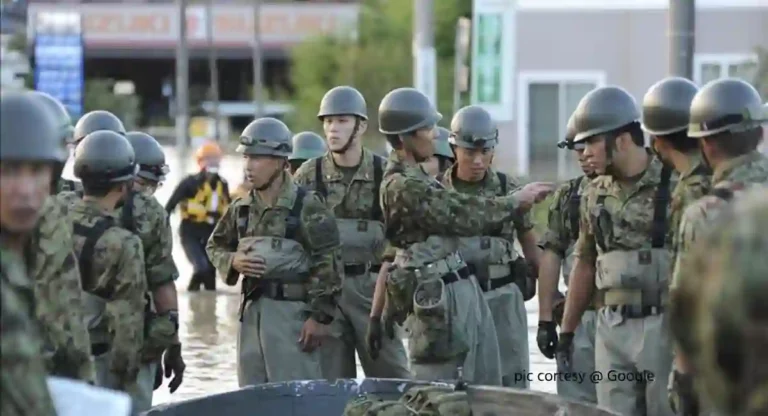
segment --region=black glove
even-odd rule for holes
[[[565,333],[560,333],[559,341],[558,341],[556,349],[556,358],[558,365],[558,370],[563,371],[571,371],[572,367],[573,345],[574,332],[567,332]]]
[[[156,370],[154,382],[153,391],[158,389],[162,385],[163,377],[163,368],[161,360],[158,360]]]
[[[693,379],[691,375],[673,370],[669,396],[670,405],[672,409],[677,415],[686,416],[699,416],[699,405],[698,398],[694,390],[693,383]]]
[[[179,343],[170,346],[165,353],[163,362],[165,377],[169,379],[173,373],[173,379],[170,381],[169,386],[170,393],[174,393],[182,383],[183,379],[183,374],[186,367],[181,354],[181,344]]]
[[[557,331],[555,322],[549,321],[539,321],[536,340],[539,348],[542,353],[546,358],[551,359],[555,358],[555,354],[558,341]]]
[[[377,360],[382,344],[382,323],[380,317],[370,317],[369,320],[366,336],[366,340],[368,353],[372,359]]]

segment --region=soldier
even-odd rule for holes
[[[576,134],[573,143],[585,143],[584,156],[601,176],[588,185],[581,206],[581,218],[579,236],[574,249],[576,260],[571,273],[563,323],[557,349],[557,358],[565,369],[571,368],[574,332],[592,299],[595,286],[604,296],[604,305],[598,313],[595,342],[595,369],[605,377],[596,387],[598,404],[625,415],[672,415],[666,393],[666,381],[672,362],[671,347],[663,316],[670,265],[670,236],[668,222],[669,195],[671,187],[671,168],[665,167],[644,148],[644,136],[639,122],[640,112],[634,98],[621,88],[609,86],[595,89],[583,97],[573,115]]]
[[[306,131],[295,134],[292,139],[293,151],[289,157],[290,169],[291,174],[294,174],[305,161],[321,157],[327,152],[327,147],[323,138],[319,135],[310,131]]]
[[[48,371],[52,375],[82,380],[91,383],[95,383],[95,371],[91,353],[91,344],[86,325],[84,311],[84,295],[76,260],[72,248],[72,226],[66,216],[66,206],[59,203],[55,197],[51,197],[46,200],[41,216],[29,245],[27,263],[30,268],[30,276],[34,282],[36,305],[36,317],[41,327],[44,340],[44,354]],[[50,95],[31,90],[28,94],[45,106],[56,120],[59,133],[59,149],[66,156],[65,144],[72,132],[69,116],[63,105]],[[54,164],[53,181],[51,185],[51,193],[57,193],[65,160]]]
[[[86,298],[86,319],[88,323],[96,366],[97,382],[99,386],[124,391],[136,396],[136,385],[140,362],[140,354],[144,340],[145,294],[147,290],[144,266],[144,256],[141,239],[121,227],[114,213],[116,204],[127,194],[137,167],[133,150],[126,138],[112,131],[97,131],[86,136],[78,145],[75,152],[74,173],[81,180],[83,187],[83,197],[73,201],[69,209],[69,217],[73,223],[75,248]]]
[[[507,387],[528,388],[527,378],[514,376],[528,373],[530,366],[525,301],[534,296],[536,282],[529,270],[528,263],[537,269],[539,257],[538,239],[534,232],[530,213],[526,213],[519,222],[507,223],[492,232],[472,237],[461,238],[460,254],[479,283],[489,306],[496,330],[501,358],[502,385]],[[521,187],[516,180],[491,168],[495,148],[498,143],[498,130],[489,113],[479,106],[468,106],[459,110],[453,117],[449,141],[454,148],[457,162],[437,178],[445,187],[466,194],[489,197],[504,196]],[[525,258],[519,255],[514,246],[515,238],[520,242]]]
[[[680,175],[678,183],[672,193],[671,218],[670,223],[673,231],[677,230],[685,207],[703,196],[709,191],[711,171],[704,162],[697,139],[688,137],[687,132],[691,101],[699,89],[694,83],[684,78],[670,77],[662,80],[652,86],[644,96],[642,108],[642,128],[651,136],[651,147],[662,161],[673,168]],[[670,378],[670,403],[674,411],[685,415],[698,413],[689,407],[696,406],[691,379],[683,377],[681,379],[675,378],[681,373],[673,371]],[[672,249],[673,261],[677,256],[677,242],[674,234]]]
[[[383,221],[378,193],[387,161],[362,147],[361,139],[367,128],[367,107],[363,96],[353,87],[341,86],[329,90],[321,100],[318,117],[322,123],[330,152],[303,165],[294,176],[298,183],[322,195],[335,216],[341,239],[344,276],[335,325],[342,333],[342,339],[331,341],[339,345],[324,350],[324,378],[356,378],[355,353],[356,349],[366,376],[385,378],[408,378],[408,370],[405,349],[399,339],[383,341],[380,349],[372,357],[365,347],[367,326],[377,273],[381,266],[385,242]]]
[[[768,344],[764,294],[768,284],[768,212],[768,187],[755,186],[725,208],[689,248],[683,261],[672,300],[679,302],[669,312],[673,337],[680,347],[677,351],[678,362],[686,362],[696,378],[696,385],[702,399],[719,414],[756,416],[768,414],[768,404],[765,387],[768,380],[765,370]]]
[[[537,335],[537,343],[542,354],[549,359],[555,358],[555,350],[558,342],[556,325],[562,325],[562,315],[565,298],[557,289],[560,272],[567,286],[574,259],[573,255],[574,245],[579,235],[580,207],[586,186],[597,176],[584,155],[585,142],[573,143],[576,134],[573,115],[567,123],[565,139],[557,144],[559,148],[573,150],[584,175],[567,181],[555,192],[549,209],[547,230],[540,243],[543,250],[539,271],[539,321]],[[583,374],[592,374],[595,370],[595,335],[597,303],[593,301],[587,308],[574,332],[573,345],[573,357],[570,371]],[[588,380],[573,380],[557,379],[557,391],[560,396],[590,403],[597,403],[595,384]],[[558,372],[563,373],[569,371],[558,361]]]
[[[238,377],[240,386],[292,380],[323,379],[319,347],[330,333],[329,326],[334,320],[337,297],[341,284],[336,265],[340,242],[334,217],[317,194],[297,185],[286,171],[287,158],[291,152],[291,133],[283,122],[273,118],[261,118],[250,123],[243,132],[237,150],[247,157],[246,172],[254,188],[246,198],[233,201],[217,225],[205,249],[227,285],[234,286],[242,275],[241,325],[238,336]]]
[[[427,174],[419,164],[433,155],[435,125],[442,117],[423,93],[411,88],[400,88],[387,93],[379,107],[379,128],[394,149],[381,186],[381,203],[386,226],[386,236],[396,251],[393,267],[379,279],[371,313],[369,344],[376,345],[384,330],[393,337],[392,323],[405,323],[408,334],[412,377],[422,380],[454,379],[458,376],[474,383],[489,385],[501,385],[501,378],[498,342],[490,311],[476,280],[458,253],[459,246],[457,237],[468,237],[489,233],[514,220],[519,221],[534,203],[541,200],[552,191],[553,184],[534,183],[508,196],[490,198],[459,193],[445,188]],[[385,289],[387,294],[384,322],[380,323],[384,302],[382,293]]]
[[[739,190],[758,184],[768,183],[768,158],[757,151],[763,132],[760,123],[768,119],[764,113],[758,92],[748,83],[735,79],[720,79],[707,84],[695,95],[691,103],[688,135],[698,139],[706,162],[713,170],[711,193],[688,206],[683,214],[677,236],[678,250],[671,285],[670,308],[681,317],[673,325],[693,321],[692,310],[681,309],[686,302],[685,293],[675,294],[682,269],[680,265],[688,248],[694,241],[697,234],[702,232]],[[685,381],[688,364],[678,356],[675,363],[676,377]],[[677,340],[676,350],[684,349],[691,343],[685,337]],[[677,332],[684,335],[689,328],[679,328]],[[685,354],[694,359],[692,352]]]
[[[27,276],[23,260],[25,248],[41,214],[41,210],[48,195],[55,164],[66,160],[66,155],[61,146],[59,132],[52,114],[29,95],[22,93],[4,93],[0,102],[0,146],[3,150],[0,154],[0,304],[2,319],[0,342],[0,353],[2,357],[2,373],[0,413],[4,415],[32,415],[51,416],[56,414],[46,383],[45,363],[40,353],[43,348],[35,317],[35,298],[32,281]]]
[[[446,171],[454,163],[455,157],[454,153],[449,142],[450,130],[443,127],[438,127],[435,143],[435,154],[426,161],[422,163],[427,173],[431,176],[436,177]]]
[[[154,197],[154,193],[168,172],[163,149],[152,136],[141,132],[130,132],[125,135],[134,151],[139,169],[133,182],[133,208],[135,212],[131,215],[133,228],[133,232],[141,238],[145,257],[147,284],[154,302],[150,304],[151,313],[148,314],[145,342],[142,354],[142,366],[138,378],[139,392],[134,402],[134,411],[145,411],[151,407],[153,389],[157,389],[162,381],[163,366],[159,361],[165,350],[165,369],[169,377],[172,370],[176,376],[169,385],[171,392],[175,391],[181,383],[185,367],[181,354],[181,346],[178,336],[178,304],[175,280],[178,275],[171,253],[172,247],[172,236],[168,219],[162,207]],[[128,215],[125,211],[128,204],[124,204],[118,213],[124,218]]]

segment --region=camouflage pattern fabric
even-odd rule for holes
[[[140,238],[116,225],[106,230],[95,245],[92,261],[92,281],[90,287],[83,287],[87,292],[106,298],[106,331],[111,336],[110,349],[107,355],[109,373],[115,380],[116,385],[109,387],[126,390],[135,383],[140,364],[140,355],[144,341],[144,331],[147,284],[145,275],[143,249]],[[113,214],[106,212],[95,203],[78,199],[70,206],[69,217],[73,224],[80,224],[86,227],[91,227],[101,218],[112,215],[117,221]],[[76,253],[81,253],[86,238],[76,235],[73,238]]]
[[[708,167],[706,166],[700,153],[697,153],[689,157],[691,164],[689,170],[680,174],[677,185],[672,192],[671,217],[670,226],[674,233],[673,238],[673,258],[677,258],[679,242],[679,235],[676,231],[680,229],[680,224],[685,208],[708,193],[711,186],[711,173]]]
[[[413,386],[403,394],[399,400],[384,400],[372,394],[366,394],[352,398],[348,403],[342,416],[467,416],[471,414],[467,393],[462,391],[456,391],[452,388],[447,386]]]
[[[0,414],[10,416],[34,415],[38,416],[52,416],[56,414],[47,386],[45,365],[41,357],[42,341],[39,337],[33,314],[34,307],[29,303],[33,296],[33,284],[25,274],[23,265],[15,254],[2,250],[0,254],[0,313],[2,320],[0,342],[0,354],[2,358],[2,382],[0,386],[0,393],[3,397],[0,401]]]
[[[285,235],[286,219],[291,209],[296,192],[296,186],[288,174],[284,174],[284,184],[274,206],[269,206],[256,195],[252,193],[245,198],[234,200],[216,226],[206,246],[206,250],[212,263],[228,284],[233,285],[238,279],[238,273],[232,266],[232,259],[237,249],[238,233],[238,212],[241,205],[249,206],[248,228],[245,234],[249,236],[272,236],[281,238]],[[321,322],[327,318],[334,316],[337,302],[336,298],[341,288],[341,277],[338,272],[338,238],[335,244],[328,246],[325,241],[313,241],[312,236],[306,231],[318,224],[324,224],[336,220],[316,193],[308,193],[305,198],[300,218],[301,224],[297,239],[311,256],[310,282],[308,308],[308,314]]]
[[[82,285],[76,259],[72,249],[72,225],[68,220],[66,214],[67,207],[61,205],[55,197],[49,197],[44,205],[38,225],[30,244],[34,251],[31,257],[31,277],[34,283],[36,301],[36,317],[40,325],[44,340],[44,354],[48,370],[51,375],[76,379],[91,383],[95,383],[95,371],[91,353],[91,343],[85,320]]]
[[[62,177],[57,183],[57,187],[56,192],[58,194],[64,192],[77,192],[82,191],[82,183],[78,181],[69,180]]]
[[[689,246],[681,268],[674,300],[680,304],[670,312],[671,327],[676,341],[685,348],[682,352],[692,361],[702,399],[723,414],[756,415],[768,414],[768,364],[765,353],[768,344],[764,294],[768,288],[768,227],[768,186],[757,185],[740,193],[728,207],[721,207],[717,218],[710,220],[708,229],[702,231],[695,242]]]

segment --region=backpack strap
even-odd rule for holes
[[[237,207],[237,230],[239,238],[244,238],[246,235],[248,224],[249,208],[249,204],[244,204],[246,205],[241,205]]]
[[[135,233],[134,214],[134,201],[135,193],[131,190],[126,196],[123,207],[122,206],[121,216],[120,220],[121,226],[132,233]]]
[[[380,202],[380,191],[381,183],[383,179],[383,163],[382,158],[376,155],[373,155],[374,181],[374,198],[372,206],[371,219],[379,221],[382,219],[382,214]]]
[[[104,217],[98,219],[94,225],[90,227],[77,223],[73,223],[73,234],[86,238],[78,258],[78,263],[80,271],[81,281],[84,289],[90,292],[96,281],[93,275],[93,259],[96,245],[105,232],[109,229],[117,225],[113,219],[109,217]],[[101,297],[110,298],[112,294],[110,289],[103,289],[101,293],[91,292]]]
[[[297,189],[297,193],[295,201],[286,220],[285,239],[295,240],[301,224],[301,212],[303,208],[303,202],[307,192],[304,187],[299,186]]]
[[[507,194],[507,190],[508,186],[507,177],[502,173],[498,171],[497,170],[496,174],[501,186],[501,195],[503,196]]]
[[[670,197],[670,181],[672,169],[665,165],[662,169],[660,181],[654,200],[654,209],[651,233],[652,243],[652,248],[663,248],[666,238],[668,227],[667,214],[667,210]]]
[[[606,241],[605,240],[607,236],[604,236],[602,233],[598,232],[599,228],[599,225],[597,225],[597,222],[593,222],[593,228],[596,224],[598,228],[593,230],[595,237],[596,244],[597,244],[603,252],[607,251]],[[605,203],[606,195],[599,195],[596,200],[596,205],[604,208]],[[600,218],[597,218],[598,222],[599,222]],[[604,210],[601,212],[605,212]]]
[[[567,211],[573,235],[571,236],[574,240],[578,239],[579,234],[580,212],[581,195],[579,193],[579,189],[584,178],[583,175],[572,182],[569,192],[568,206]]]
[[[323,176],[322,163],[323,159],[324,158],[320,157],[315,159],[315,191],[319,193],[323,198],[327,198],[327,189],[323,180]]]

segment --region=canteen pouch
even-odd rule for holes
[[[406,269],[396,266],[391,266],[387,278],[386,290],[387,294],[387,311],[386,316],[391,317],[398,325],[402,325],[413,309],[413,298],[416,287],[416,277],[414,273]]]
[[[522,294],[525,302],[536,296],[536,285],[537,277],[533,271],[533,267],[522,257],[518,257],[511,265],[512,272],[515,277],[515,282],[518,286]]]
[[[409,341],[408,346],[410,359],[416,363],[441,363],[458,357],[468,352],[469,348],[463,334],[463,330],[452,323],[452,313],[445,284],[441,278],[430,278],[418,282],[413,295],[413,314],[408,317],[405,327],[409,335]]]
[[[415,411],[420,411],[430,400],[438,395],[450,393],[454,390],[447,386],[438,386],[428,385],[426,386],[415,386],[410,389],[402,396],[401,401],[407,405],[407,406]]]
[[[376,404],[381,402],[381,399],[373,395],[367,394],[363,394],[352,398],[349,400],[343,412],[342,416],[365,416],[370,408]]]
[[[417,416],[470,416],[471,414],[467,393],[462,391],[455,392],[451,391],[429,396],[426,402],[419,410]]]
[[[342,260],[344,264],[379,264],[384,251],[385,243],[384,227],[381,222],[368,220],[337,219],[336,223],[338,227],[343,249],[341,253]]]

